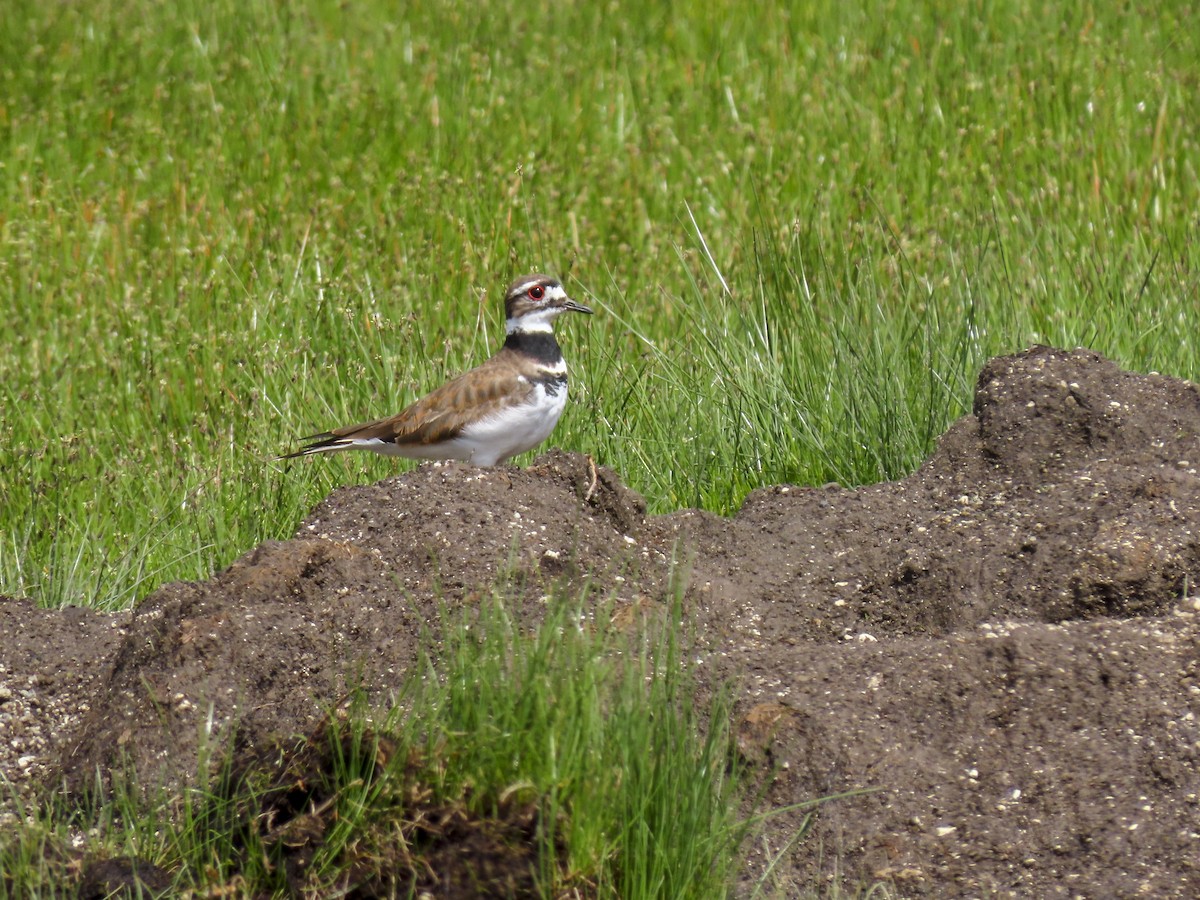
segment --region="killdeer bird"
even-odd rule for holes
[[[592,314],[593,310],[571,299],[558,280],[540,273],[517,278],[505,294],[506,338],[503,347],[483,364],[462,374],[391,417],[310,436],[307,446],[280,459],[357,449],[406,458],[463,460],[478,466],[493,466],[540,444],[551,434],[565,407],[567,396],[567,368],[553,331],[553,320],[566,311]]]

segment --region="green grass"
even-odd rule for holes
[[[574,375],[572,404],[551,441],[613,466],[660,511],[693,504],[728,514],[753,487],[782,481],[867,483],[913,470],[948,423],[969,408],[973,378],[983,359],[1037,342],[1092,346],[1128,366],[1196,378],[1198,173],[1199,23],[1188,3],[1083,7],[1022,2],[769,5],[754,12],[732,2],[643,4],[333,4],[97,2],[51,5],[15,0],[0,40],[0,494],[0,593],[118,608],[171,579],[204,577],[264,539],[285,536],[334,484],[375,479],[409,464],[362,458],[273,462],[298,434],[394,411],[451,373],[483,359],[499,342],[498,293],[513,274],[550,269],[603,314],[562,328]]]
[[[537,812],[538,879],[544,895],[637,898],[720,897],[736,875],[736,852],[756,823],[737,817],[737,767],[728,729],[729,705],[722,695],[700,705],[678,640],[679,608],[644,635],[627,635],[604,627],[604,603],[561,600],[539,630],[524,633],[507,612],[503,593],[460,622],[453,613],[442,651],[406,684],[392,711],[372,711],[360,697],[312,745],[283,745],[289,761],[267,782],[258,770],[194,788],[176,800],[152,796],[120,782],[84,808],[53,804],[25,811],[31,823],[9,828],[10,839],[0,844],[0,896],[35,896],[79,876],[79,859],[134,858],[170,872],[176,891],[195,890],[199,895],[288,896],[287,857],[311,846],[301,879],[305,896],[338,896],[357,884],[407,897],[413,860],[429,850],[416,825],[448,808],[467,820],[504,820],[514,808],[529,807]],[[320,757],[320,766],[297,761]]]

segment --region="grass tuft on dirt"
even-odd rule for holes
[[[678,641],[679,611],[646,628],[627,631],[576,603],[556,601],[540,627],[522,631],[497,593],[468,615],[460,613],[420,673],[404,684],[391,710],[372,710],[356,691],[315,733],[251,751],[225,752],[219,777],[176,798],[146,798],[143,787],[120,784],[73,809],[62,798],[20,812],[24,822],[0,851],[3,896],[33,895],[61,883],[106,893],[122,886],[154,897],[159,890],[275,896],[411,896],[427,890],[440,897],[710,897],[722,894],[734,880],[739,848],[752,826],[738,816],[737,763],[727,726],[730,716],[723,695],[701,704]]]

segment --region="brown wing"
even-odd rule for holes
[[[394,416],[368,423],[337,429],[330,433],[331,438],[376,438],[394,442],[399,445],[429,445],[452,439],[471,421],[526,398],[534,388],[533,384],[522,377],[513,355],[505,348],[482,365],[459,376],[425,396]]]

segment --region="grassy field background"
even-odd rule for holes
[[[574,397],[551,442],[611,465],[659,511],[694,505],[729,514],[752,487],[784,481],[863,483],[902,476],[920,462],[946,425],[969,408],[974,375],[984,358],[1039,342],[1090,346],[1135,369],[1199,376],[1200,21],[1190,4],[879,3],[458,3],[88,2],[63,5],[11,0],[0,38],[0,594],[120,609],[169,579],[206,577],[264,539],[284,537],[332,486],[377,479],[410,464],[356,456],[283,464],[272,459],[302,434],[395,411],[444,378],[487,357],[503,333],[498,297],[511,276],[551,270],[601,315],[562,323]]]

